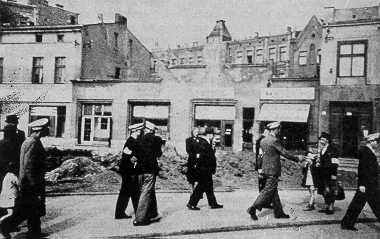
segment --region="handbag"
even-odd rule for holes
[[[344,200],[345,198],[345,194],[343,186],[341,182],[338,182],[335,190],[335,194],[336,200]]]

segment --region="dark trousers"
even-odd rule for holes
[[[189,204],[195,206],[198,204],[199,200],[203,197],[203,193],[206,193],[207,198],[209,206],[215,206],[217,203],[216,198],[214,192],[212,176],[212,174],[208,174],[206,175],[201,175],[199,178],[198,184],[197,184],[190,197]]]
[[[254,209],[260,210],[268,205],[273,204],[274,214],[275,216],[279,216],[283,214],[284,214],[281,202],[279,197],[278,190],[278,177],[272,176],[263,176],[266,181],[263,189],[262,190],[254,203],[251,208],[256,208]]]
[[[363,193],[358,190],[354,196],[341,223],[342,223],[342,225],[351,227],[355,224],[359,215],[367,202],[380,223],[380,191],[375,189],[375,190],[368,192]],[[366,188],[366,190],[370,190],[368,189]]]
[[[115,217],[119,217],[125,215],[125,211],[127,208],[130,197],[132,202],[135,214],[138,206],[139,195],[138,188],[138,179],[137,175],[124,175],[126,176],[122,176],[122,181],[121,186],[116,205],[115,213]]]
[[[264,189],[266,180],[263,176],[264,175],[259,175],[258,178],[258,184],[259,192],[260,192]]]
[[[140,195],[139,197],[138,206],[136,211],[135,220],[138,224],[139,223],[149,222],[150,219],[155,217],[158,215],[156,195],[155,193],[155,189],[156,175],[152,174],[139,174],[138,177],[138,183]]]
[[[25,220],[27,220],[28,232],[29,235],[34,235],[39,236],[41,233],[41,222],[40,218],[42,213],[41,209],[41,205],[38,204],[40,201],[32,196],[29,196],[24,199],[20,199],[16,200],[13,215],[7,218],[5,218],[1,225],[1,230],[6,233],[12,232],[12,229],[16,228],[19,224]]]

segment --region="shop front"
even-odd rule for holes
[[[235,104],[235,100],[229,100],[231,101],[217,102],[213,101],[193,102],[193,127],[210,127],[214,128],[216,146],[221,149],[228,150],[232,150],[234,142],[234,129],[236,113]]]

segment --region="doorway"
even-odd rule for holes
[[[344,116],[343,121],[343,126],[342,124],[343,129],[342,134],[342,150],[343,148],[342,155],[344,157],[352,157],[356,156],[356,152],[358,147],[358,138],[357,140],[359,129],[359,117],[357,116]]]

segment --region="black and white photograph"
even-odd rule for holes
[[[0,0],[0,239],[75,239],[98,238],[233,239],[244,238],[283,239],[380,239],[380,0]]]

